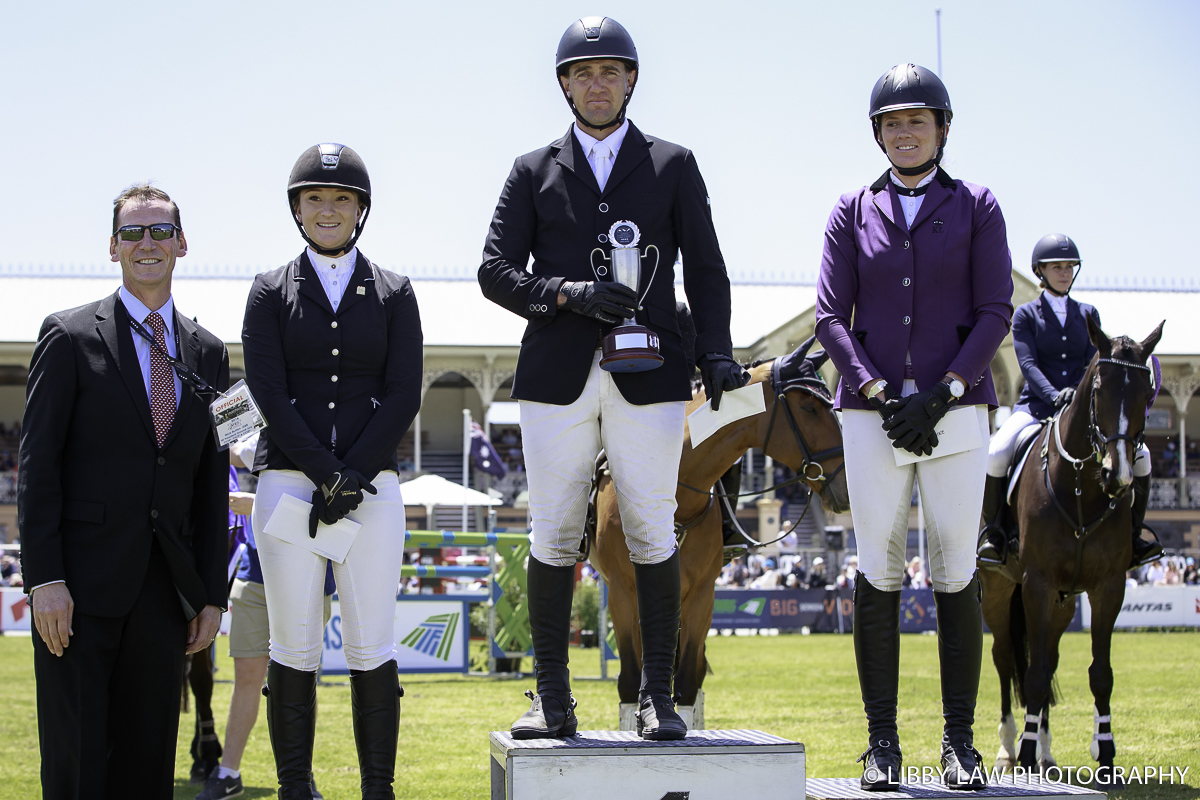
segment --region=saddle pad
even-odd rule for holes
[[[1018,480],[1028,457],[1033,449],[1032,445],[1046,427],[1047,423],[1043,421],[1038,425],[1030,425],[1019,434],[1015,450],[1018,460],[1010,475],[1010,479],[1006,496],[1006,503],[1011,504]]]

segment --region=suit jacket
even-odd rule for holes
[[[289,265],[256,276],[247,304],[242,337],[248,384],[268,423],[259,440],[253,469],[298,469],[317,485],[347,466],[372,479],[382,469],[397,469],[396,449],[420,407],[423,360],[423,338],[417,302],[408,278],[373,266],[359,250],[356,264],[336,314],[305,251]]]
[[[23,572],[27,588],[64,579],[79,612],[102,617],[121,617],[130,611],[140,593],[153,546],[162,550],[188,620],[208,604],[224,608],[227,600],[227,457],[217,449],[208,414],[209,401],[184,382],[174,422],[160,452],[126,309],[117,295],[48,317],[44,321],[31,363],[19,459],[18,514]],[[222,341],[176,311],[174,323],[180,345],[179,357],[212,386],[223,391],[228,385],[228,357]]]
[[[1099,324],[1099,314],[1093,306],[1079,303],[1068,297],[1066,323],[1062,325],[1044,295],[1017,308],[1013,318],[1013,334],[1014,348],[1025,382],[1014,410],[1023,410],[1038,419],[1045,419],[1054,414],[1053,402],[1059,390],[1079,384],[1096,350],[1088,335],[1086,315],[1094,315]]]
[[[513,398],[567,406],[582,394],[599,338],[612,327],[557,307],[558,288],[563,281],[598,280],[593,270],[610,251],[606,234],[615,221],[630,220],[640,228],[643,254],[651,244],[659,249],[656,275],[654,250],[642,259],[641,291],[647,293],[635,320],[658,334],[664,362],[660,368],[640,373],[614,373],[614,379],[625,400],[639,405],[692,398],[676,310],[673,267],[682,249],[684,285],[697,330],[695,352],[731,354],[729,283],[712,220],[707,189],[690,150],[643,134],[631,123],[602,192],[572,128],[558,142],[517,158],[496,208],[478,274],[484,295],[527,320],[512,391]]]
[[[950,370],[963,376],[969,384],[960,405],[997,404],[989,366],[1008,330],[1013,310],[1011,266],[1004,219],[995,199],[988,188],[952,179],[939,167],[909,230],[894,184],[885,173],[875,184],[841,196],[828,221],[817,292],[816,333],[841,375],[836,400],[836,408],[871,409],[859,390],[873,379],[883,378],[898,390],[904,380],[907,354],[911,354],[913,376],[919,391],[929,388]]]

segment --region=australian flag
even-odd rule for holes
[[[490,474],[498,478],[503,478],[507,471],[503,462],[482,428],[478,423],[471,421],[471,455],[476,469]]]

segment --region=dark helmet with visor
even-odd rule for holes
[[[371,201],[371,187],[368,172],[361,158],[353,149],[338,143],[322,143],[309,148],[297,160],[290,174],[287,189],[289,208],[303,238],[314,251],[321,255],[332,256],[352,248],[361,234],[370,211]],[[320,246],[309,237],[294,209],[295,199],[300,192],[309,188],[339,188],[355,191],[363,208],[351,239],[338,249],[328,249]]]
[[[621,60],[632,70],[638,70],[638,56],[633,40],[625,28],[613,19],[606,17],[585,17],[573,23],[562,36],[556,54],[556,76],[565,76],[572,64],[582,61],[606,59]],[[625,112],[636,85],[637,76],[635,74],[634,86],[630,88],[617,115],[605,128],[621,124],[625,118]],[[575,115],[582,124],[591,127],[590,123],[582,117],[564,88],[564,96]]]
[[[942,133],[942,142],[933,159],[920,166],[911,168],[895,167],[901,175],[919,175],[939,164],[942,158],[950,124],[953,114],[948,93],[940,78],[932,71],[918,65],[907,63],[894,66],[877,81],[871,93],[869,116],[872,123],[873,136],[886,155],[880,128],[880,117],[885,113],[906,109],[926,108],[933,111]]]
[[[1031,260],[1033,273],[1039,278],[1041,287],[1045,289],[1051,289],[1043,274],[1043,264],[1053,262],[1075,262],[1075,268],[1072,280],[1072,287],[1081,267],[1081,259],[1077,246],[1073,240],[1064,234],[1048,234],[1040,239],[1034,247]]]

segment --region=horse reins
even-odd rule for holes
[[[1076,592],[1082,563],[1083,547],[1087,537],[1111,517],[1126,494],[1125,488],[1114,495],[1101,516],[1085,526],[1082,502],[1082,471],[1087,462],[1094,459],[1098,464],[1102,462],[1104,449],[1111,441],[1129,441],[1132,449],[1131,460],[1136,457],[1137,450],[1140,446],[1145,430],[1137,437],[1119,433],[1106,438],[1096,418],[1095,405],[1095,381],[1089,389],[1089,441],[1093,451],[1081,459],[1072,458],[1062,443],[1060,430],[1062,411],[1056,414],[1048,428],[1052,428],[1055,445],[1059,455],[1073,467],[1075,475],[1076,518],[1072,518],[1070,514],[1059,501],[1052,485],[1049,468],[1049,440],[1052,433],[1047,429],[1041,451],[1042,469],[1045,487],[1056,509],[1071,527],[1076,537],[1076,555],[1070,589],[1065,592],[1059,591],[1058,605],[1063,606]],[[1109,358],[1099,358],[1096,364],[1105,363],[1145,371],[1153,375],[1151,367],[1133,362]]]
[[[837,476],[845,467],[845,462],[827,476],[824,472],[823,461],[845,455],[842,445],[814,452],[808,443],[786,399],[787,392],[793,390],[804,391],[832,407],[833,399],[825,383],[821,380],[803,377],[785,382],[776,375],[779,366],[777,358],[771,370],[771,386],[776,395],[764,440],[764,448],[770,441],[779,408],[783,406],[789,427],[804,459],[795,476],[756,492],[732,493],[717,490],[716,485],[707,491],[679,482],[680,487],[709,496],[709,502],[698,516],[686,523],[676,525],[676,535],[680,545],[688,531],[702,521],[712,508],[714,497],[720,497],[737,531],[749,545],[756,548],[776,543],[790,535],[805,518],[811,505],[813,494],[810,487],[807,501],[801,514],[791,526],[776,538],[767,542],[760,542],[750,537],[737,521],[730,499],[763,495],[800,482],[813,481],[821,483],[820,496],[830,487],[829,481]],[[816,467],[816,475],[810,475],[810,467]]]

